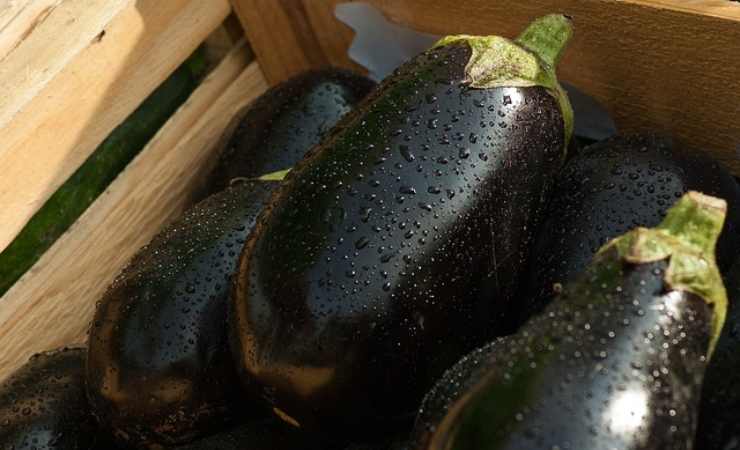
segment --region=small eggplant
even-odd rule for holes
[[[235,178],[254,178],[292,168],[316,144],[358,103],[375,87],[375,83],[367,77],[343,69],[330,68],[303,73],[271,88],[236,115],[235,126],[226,143],[213,170],[209,173],[194,198],[200,200],[224,189]]]
[[[31,357],[28,362],[14,373],[0,385],[0,450],[87,450],[96,442],[96,432],[95,421],[90,413],[85,393],[85,350],[80,348],[66,349],[37,354]]]
[[[244,404],[227,342],[226,314],[232,276],[242,246],[256,219],[277,183],[264,181],[235,185],[199,203],[157,235],[149,244],[138,252],[109,288],[98,305],[90,331],[87,367],[88,393],[93,412],[104,427],[112,432],[120,443],[141,447],[154,447],[186,443],[201,435],[211,433],[227,425],[244,412],[260,410],[256,402]]]
[[[516,334],[504,337],[470,354],[447,372],[426,397],[419,412],[414,438],[416,450],[536,450],[549,449],[692,450],[702,383],[706,362],[717,342],[726,314],[727,298],[713,252],[722,227],[726,206],[725,201],[690,191],[669,212],[657,228],[637,228],[602,247],[584,273],[565,286],[561,296],[538,315],[530,319]]]
[[[545,195],[564,158],[572,127],[572,110],[553,70],[572,31],[568,18],[556,14],[535,21],[516,41],[494,36],[450,36],[409,62],[390,77],[330,136],[291,172],[245,246],[240,262],[230,320],[234,353],[244,383],[267,399],[281,416],[308,429],[328,429],[362,438],[410,421],[424,393],[442,372],[468,351],[483,343],[507,321],[499,316],[512,298]]]
[[[740,189],[731,175],[719,164],[700,152],[687,150],[675,144],[669,139],[655,135],[618,136],[586,148],[568,162],[556,181],[552,199],[545,213],[532,253],[539,256],[531,260],[518,302],[513,304],[518,325],[539,311],[557,295],[552,286],[560,286],[584,270],[597,250],[611,239],[639,226],[652,227],[659,223],[672,203],[688,191],[693,190],[724,199],[728,205],[728,212],[716,252],[718,265],[723,273],[730,267],[737,255],[736,249],[740,247]]]

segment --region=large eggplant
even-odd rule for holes
[[[95,442],[97,433],[94,419],[90,413],[85,394],[85,380],[84,373],[85,351],[79,348],[65,349],[33,355],[26,364],[14,373],[0,385],[0,450],[70,450],[89,449]]]
[[[273,87],[243,109],[236,117],[233,128],[214,168],[208,174],[194,196],[197,201],[225,188],[234,178],[254,178],[289,169],[304,157],[305,153],[327,135],[334,125],[371,91],[376,84],[367,77],[343,69],[328,68],[303,73]]]
[[[728,301],[715,260],[715,246],[725,217],[725,201],[690,191],[672,208],[657,229],[637,228],[602,247],[584,273],[566,285],[560,297],[516,332],[470,354],[447,372],[423,401],[414,435],[417,450],[535,450],[549,449],[692,450],[702,382],[706,362],[722,329]]]
[[[700,152],[683,148],[664,136],[646,134],[618,136],[586,148],[568,162],[556,181],[552,197],[536,239],[533,252],[539,256],[530,260],[529,275],[516,306],[520,324],[540,310],[556,296],[555,286],[562,285],[584,270],[597,250],[609,240],[637,226],[652,227],[657,225],[673,202],[689,190],[694,190],[726,200],[728,207],[727,217],[717,250],[717,261],[722,272],[728,270],[737,255],[736,249],[740,247],[740,188],[731,175],[719,164]]]
[[[149,245],[140,250],[106,292],[98,306],[90,329],[87,368],[88,392],[93,412],[104,427],[114,434],[119,442],[140,447],[154,447],[181,444],[224,427],[242,414],[260,410],[257,402],[243,401],[227,342],[226,322],[227,298],[231,286],[230,282],[242,246],[266,200],[278,182],[254,182],[235,185],[199,203],[153,238]]]
[[[731,450],[740,448],[740,306],[740,261],[738,261],[724,277],[729,304],[727,318],[713,355],[705,374],[696,438],[696,450]]]
[[[515,42],[499,37],[454,36],[446,38],[387,78],[349,119],[291,172],[245,246],[237,276],[231,316],[232,344],[242,378],[248,387],[259,391],[283,418],[307,428],[329,428],[339,433],[372,432],[411,419],[419,401],[434,379],[463,354],[504,329],[506,320],[500,314],[511,301],[541,205],[553,176],[562,163],[572,127],[572,110],[554,75],[554,67],[572,31],[567,17],[554,15],[535,21]]]

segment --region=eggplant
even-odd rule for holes
[[[726,286],[729,303],[727,317],[715,351],[707,367],[703,385],[695,445],[696,450],[730,450],[740,448],[740,391],[738,387],[740,383],[740,262],[739,260],[723,278]]]
[[[728,212],[717,250],[717,261],[722,272],[727,271],[737,256],[735,249],[740,248],[740,189],[732,176],[718,163],[699,151],[687,149],[675,144],[667,137],[654,134],[617,136],[587,148],[568,162],[558,178],[533,250],[538,257],[530,260],[528,275],[512,315],[519,314],[515,324],[520,324],[539,311],[557,295],[557,287],[569,281],[584,270],[597,250],[611,239],[639,226],[654,227],[661,221],[670,205],[691,189],[727,200]]]
[[[375,82],[362,75],[338,68],[329,68],[305,72],[271,88],[237,114],[227,141],[214,168],[207,175],[194,197],[197,201],[222,190],[235,178],[254,178],[289,169],[302,159],[305,153],[316,144],[358,103],[375,87]]]
[[[33,355],[26,364],[15,372],[0,385],[0,450],[70,450],[87,449],[94,445],[97,436],[95,421],[90,413],[85,393],[85,350],[81,348],[66,348]]]
[[[691,191],[680,199],[657,228],[636,228],[603,246],[583,273],[565,285],[559,298],[530,320],[515,334],[496,340],[462,359],[443,376],[423,401],[413,435],[414,449],[538,450],[553,449],[692,450],[703,376],[707,360],[717,343],[727,309],[727,297],[715,259],[715,248],[726,212],[725,201]]]
[[[233,352],[245,388],[264,397],[284,419],[309,429],[348,433],[359,438],[409,424],[425,391],[449,365],[494,334],[507,319],[500,316],[513,296],[517,278],[527,256],[529,241],[551,179],[560,167],[572,129],[572,110],[554,75],[554,67],[571,33],[570,19],[555,14],[535,21],[515,42],[496,36],[450,36],[398,69],[344,122],[289,174],[250,235],[240,259],[231,304],[230,327]]]
[[[259,400],[243,399],[229,349],[226,323],[227,303],[231,280],[241,248],[256,219],[277,183],[263,181],[234,185],[196,205],[154,237],[150,243],[139,251],[107,290],[97,307],[90,330],[87,369],[88,394],[93,412],[101,424],[123,444],[145,448],[186,443],[204,434],[211,434],[244,415],[256,414],[262,410]]]

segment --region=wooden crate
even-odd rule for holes
[[[330,64],[359,69],[346,55],[354,33],[334,18],[334,7],[343,0],[29,0],[0,3],[0,249],[5,248],[27,221],[112,130],[207,37],[224,25],[231,37],[218,65],[140,154],[60,240],[0,300],[0,380],[34,352],[83,341],[95,302],[128,259],[168,221],[182,211],[199,169],[211,158],[215,143],[238,109],[274,84],[308,68]],[[559,69],[560,76],[605,104],[622,130],[655,129],[669,132],[689,144],[707,149],[740,175],[740,4],[722,0],[363,0],[377,7],[390,20],[424,32],[516,35],[532,18],[556,11],[573,16],[577,33]],[[226,18],[236,12],[258,60],[249,64],[244,40]]]

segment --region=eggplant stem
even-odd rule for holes
[[[536,54],[540,59],[551,67],[555,67],[558,63],[573,33],[572,21],[569,17],[559,14],[552,14],[537,19],[530,24],[519,36],[516,40],[517,43]]]
[[[672,290],[691,292],[701,298],[713,308],[712,330],[708,354],[711,357],[724,324],[727,308],[727,296],[715,258],[715,248],[724,223],[727,207],[724,200],[699,193],[692,190],[678,200],[668,211],[663,221],[656,227],[651,229],[639,227],[613,240],[599,250],[599,254],[605,254],[611,247],[616,247],[622,259],[629,263],[640,264],[669,258],[669,263],[663,279]]]

